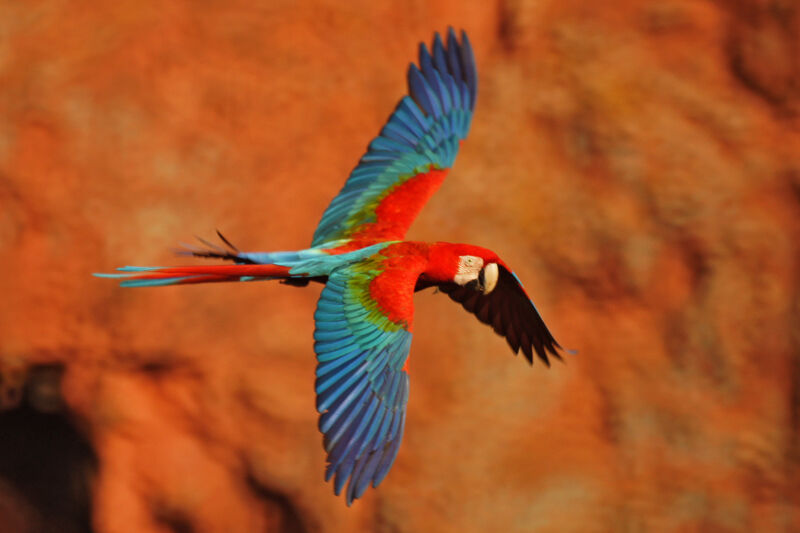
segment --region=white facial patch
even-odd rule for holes
[[[462,286],[477,279],[480,272],[483,267],[483,259],[479,257],[466,255],[467,256],[460,256],[457,272],[454,278],[455,283]]]

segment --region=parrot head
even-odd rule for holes
[[[497,284],[499,273],[498,261],[502,264],[495,253],[487,249],[471,245],[442,243],[437,243],[430,251],[429,264],[426,274],[429,278],[439,282],[453,282],[460,286],[468,286],[484,294],[492,293]]]
[[[458,268],[453,280],[457,284],[470,286],[485,294],[491,293],[497,283],[499,272],[498,266],[496,262],[486,262],[481,256],[466,255],[458,256]]]

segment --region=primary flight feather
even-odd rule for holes
[[[225,248],[203,241],[207,248],[188,247],[184,254],[234,261],[233,265],[161,267],[122,267],[118,273],[97,276],[121,278],[121,286],[140,287],[227,281],[277,280],[302,287],[312,281],[324,283],[315,314],[316,389],[319,426],[327,456],[326,480],[333,478],[336,495],[346,487],[346,504],[361,496],[369,485],[376,487],[385,477],[396,457],[404,428],[410,381],[406,365],[412,338],[414,292],[435,286],[505,338],[515,354],[521,350],[531,364],[534,354],[549,366],[548,354],[559,358],[558,346],[513,271],[491,250],[467,244],[429,243],[404,240],[406,231],[429,198],[441,185],[470,126],[477,94],[477,73],[471,44],[462,30],[460,41],[451,27],[445,44],[437,32],[430,50],[421,42],[418,65],[410,64],[407,75],[408,90],[323,215],[308,249],[286,252],[240,252],[221,235]]]

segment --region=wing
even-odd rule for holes
[[[413,312],[414,285],[421,269],[387,267],[380,256],[374,256],[356,264],[336,270],[330,276],[321,294],[315,314],[315,351],[318,359],[316,387],[319,424],[327,456],[326,482],[335,475],[334,490],[337,496],[349,479],[345,498],[348,505],[362,494],[371,483],[375,488],[383,479],[396,458],[404,427],[409,381],[405,367],[412,336],[410,329]]]
[[[497,286],[488,294],[484,294],[470,286],[460,286],[453,283],[440,286],[440,290],[448,294],[450,298],[459,303],[482,322],[491,326],[495,332],[505,337],[515,354],[521,349],[529,363],[533,362],[533,351],[549,367],[548,353],[557,358],[562,359],[557,350],[560,346],[555,340],[515,274],[500,264]]]
[[[445,47],[438,33],[434,37],[432,56],[424,44],[420,43],[419,68],[412,63],[408,71],[408,96],[403,97],[379,135],[369,145],[367,151],[351,174],[340,192],[325,211],[313,237],[312,247],[341,239],[386,240],[401,240],[423,206],[440,185],[456,156],[460,142],[468,133],[477,92],[477,75],[472,49],[466,34],[462,31],[460,44],[450,27]]]

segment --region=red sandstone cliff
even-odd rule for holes
[[[146,9],[129,0],[100,7],[53,1],[0,4],[0,402],[0,520],[13,531],[182,532],[321,531],[788,531],[800,529],[798,472],[800,425],[800,268],[800,7],[792,0],[539,1],[506,0],[495,2],[247,2],[175,2]],[[404,73],[418,42],[451,25],[468,29],[477,53],[481,86],[473,128],[450,177],[411,230],[412,239],[474,242],[495,249],[517,270],[560,343],[580,353],[549,369],[513,358],[503,340],[440,294],[418,294],[408,424],[398,460],[384,484],[349,509],[322,480],[324,459],[313,400],[312,315],[319,289],[262,284],[127,290],[88,275],[126,264],[171,264],[173,244],[220,229],[242,249],[292,249],[306,245],[323,210],[405,89]]]

